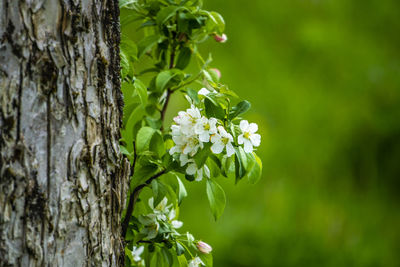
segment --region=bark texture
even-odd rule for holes
[[[123,247],[120,238],[120,221],[125,195],[129,164],[120,154],[118,145],[123,102],[120,90],[119,71],[119,17],[118,0],[0,0],[0,266],[119,266],[123,261]]]

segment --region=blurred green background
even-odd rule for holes
[[[219,44],[210,39],[205,45],[204,52],[213,52],[213,65],[221,70],[223,83],[252,103],[252,111],[245,116],[249,121],[258,122],[262,136],[262,144],[258,151],[263,161],[263,178],[255,187],[242,180],[236,187],[232,181],[220,180],[227,192],[227,207],[221,219],[214,223],[205,194],[205,185],[201,183],[187,184],[190,196],[183,202],[181,217],[187,229],[214,247],[214,266],[400,266],[400,6],[400,0],[268,0],[240,1],[205,0],[205,9],[217,11],[224,16],[227,26],[228,43]],[[169,109],[171,116],[187,105],[176,98],[175,107]]]
[[[205,0],[205,9],[214,10],[222,14],[227,24],[228,43],[220,44],[210,39],[203,45],[205,53],[212,52],[214,60],[212,66],[221,69],[223,83],[252,103],[252,110],[244,117],[259,124],[262,142],[258,152],[263,161],[263,179],[255,186],[242,181],[236,186],[232,180],[219,179],[227,193],[227,206],[221,219],[215,223],[208,206],[204,183],[186,183],[190,197],[183,201],[180,218],[185,222],[184,228],[213,246],[214,263],[216,267],[233,266],[400,266],[400,4],[398,0],[267,0],[241,1]],[[181,96],[174,95],[168,111],[168,118],[187,107]]]

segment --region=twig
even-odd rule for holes
[[[136,203],[140,193],[143,188],[148,185],[155,179],[166,173],[165,169],[149,178],[145,183],[140,185],[136,187],[130,197],[129,202],[123,223],[122,224],[122,235],[125,239],[126,234],[129,224],[130,219],[133,213],[134,209]]]

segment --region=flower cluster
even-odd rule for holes
[[[210,177],[210,171],[206,165],[200,168],[196,164],[193,158],[199,150],[203,149],[205,143],[211,142],[211,151],[215,154],[219,154],[225,151],[226,157],[231,157],[235,152],[235,141],[231,133],[227,132],[220,121],[213,117],[209,118],[202,115],[200,110],[193,105],[185,111],[180,111],[174,119],[175,125],[171,126],[172,141],[176,144],[168,151],[172,155],[178,152],[180,163],[182,167],[186,165],[186,174],[196,176],[196,181],[202,180],[203,176]],[[260,135],[256,133],[258,129],[257,124],[253,123],[249,124],[247,120],[242,120],[240,123],[241,134],[237,137],[237,145],[243,145],[245,153],[251,153],[254,147],[259,147],[261,139]],[[206,95],[211,92],[204,88],[199,91],[199,94]]]
[[[168,201],[165,196],[162,201],[154,208],[154,199],[152,198],[149,199],[148,203],[153,212],[149,214],[139,216],[139,222],[145,226],[140,233],[145,235],[146,239],[150,240],[156,238],[159,233],[160,226],[163,230],[164,238],[168,238],[170,234],[171,235],[179,235],[179,233],[174,230],[179,228],[184,224],[180,221],[176,220],[176,211],[172,208],[172,204],[167,205]]]
[[[172,242],[177,242],[181,243],[184,242],[188,245],[181,247],[187,250],[189,255],[192,257],[187,266],[197,267],[195,266],[205,265],[198,255],[210,254],[212,251],[212,247],[208,244],[202,241],[196,241],[192,234],[188,232],[182,235],[175,230],[179,228],[184,224],[180,221],[176,220],[176,212],[174,208],[172,208],[172,204],[168,204],[168,200],[165,196],[157,206],[154,206],[154,198],[152,197],[148,200],[148,204],[152,211],[152,212],[146,215],[140,215],[138,219],[140,223],[144,226],[139,233],[145,238],[141,241],[148,242],[160,242],[160,240]],[[131,253],[131,263],[135,266],[145,266],[145,262],[141,255],[144,251],[145,247],[143,246],[133,246]],[[192,256],[192,252],[194,252],[194,256]],[[159,235],[162,235],[161,239]]]

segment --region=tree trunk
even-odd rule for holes
[[[119,152],[120,128],[123,102],[120,90],[119,69],[119,17],[118,0],[0,0],[0,266],[117,266],[122,264],[124,256],[120,233],[121,212],[124,202],[129,165]]]

